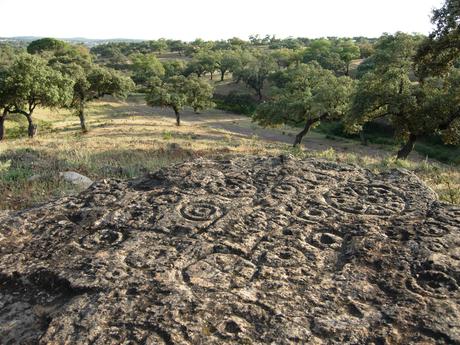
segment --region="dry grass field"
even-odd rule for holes
[[[318,133],[310,133],[304,142],[304,148],[292,150],[291,145],[295,129],[290,128],[264,129],[252,123],[249,118],[217,110],[207,111],[198,115],[186,110],[183,115],[183,125],[179,127],[174,125],[173,113],[167,109],[147,107],[139,96],[134,96],[123,102],[108,100],[93,103],[88,110],[88,123],[91,131],[85,135],[80,132],[77,118],[68,112],[39,109],[36,118],[39,125],[39,135],[32,140],[26,138],[26,124],[23,118],[15,117],[6,122],[7,139],[0,143],[0,210],[19,210],[61,196],[79,192],[78,188],[61,180],[59,172],[74,171],[87,176],[94,180],[108,178],[132,178],[174,163],[203,156],[224,157],[231,155],[267,155],[292,154],[301,158],[314,156],[330,160],[354,163],[375,171],[396,168],[405,168],[413,171],[437,192],[443,200],[460,204],[460,169],[424,159],[414,153],[408,161],[394,161],[393,153],[376,146],[361,146],[354,141],[342,140],[330,140]]]

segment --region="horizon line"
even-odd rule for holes
[[[188,40],[176,38],[161,37],[157,38],[133,38],[125,37],[103,38],[93,38],[81,36],[65,37],[54,36],[48,35],[29,35],[7,36],[0,36],[0,39],[34,39],[51,38],[63,40],[89,40],[100,41],[117,40],[121,41],[125,40],[146,41],[151,41],[164,39],[165,40],[179,40],[185,42],[193,42],[194,40],[201,39],[205,41],[212,41],[229,40],[235,38],[243,40],[249,40],[249,37],[254,36],[258,36],[262,39],[268,36],[273,37],[276,39],[287,39],[291,38],[295,39],[302,38],[314,39],[329,38],[359,38],[359,37],[371,39],[375,39],[380,37],[386,34],[393,34],[398,32],[402,32],[407,34],[416,35],[422,35],[427,36],[427,34],[419,32],[407,32],[400,30],[393,32],[384,32],[378,36],[353,35],[353,36],[328,35],[322,36],[292,36],[278,37],[275,35],[268,35],[270,34],[262,35],[258,34],[250,35],[246,38],[242,38],[238,36],[234,36],[225,38],[213,39],[206,39],[198,37],[192,40]]]

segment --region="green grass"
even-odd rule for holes
[[[438,136],[423,138],[416,142],[414,150],[423,156],[431,159],[435,159],[441,162],[449,164],[460,165],[460,145],[444,145]],[[401,141],[395,140],[392,129],[386,125],[375,123],[365,126],[365,135],[366,139],[369,144],[374,144],[391,151],[396,151],[402,145]],[[316,127],[314,131],[324,134],[326,138],[331,139],[345,138],[361,142],[359,135],[346,133],[343,124],[339,122],[325,122]]]
[[[7,127],[5,133],[7,138],[19,138],[26,137],[27,133],[28,123],[26,119],[23,115],[13,114],[8,117],[8,122]],[[37,124],[39,128],[41,133],[50,133],[54,130],[52,121],[42,119],[38,119],[35,123]]]
[[[421,154],[427,157],[431,157],[445,163],[451,163],[456,165],[460,165],[460,146],[451,146],[427,143],[425,142],[416,143],[415,150]]]
[[[54,198],[79,192],[78,188],[59,179],[59,172],[76,171],[94,180],[106,178],[133,178],[175,163],[202,157],[227,157],[233,155],[276,155],[289,153],[301,158],[312,157],[357,164],[377,172],[399,167],[403,167],[416,173],[439,194],[442,200],[460,204],[460,169],[454,166],[422,161],[395,161],[391,152],[383,151],[379,158],[372,154],[354,154],[352,143],[349,152],[340,152],[332,148],[320,151],[292,149],[291,145],[265,141],[256,136],[245,137],[234,133],[209,127],[205,123],[184,121],[184,126],[174,126],[174,117],[167,118],[152,114],[152,109],[131,100],[130,104],[113,102],[97,102],[88,107],[88,124],[91,132],[84,134],[80,132],[77,118],[64,110],[59,112],[39,109],[36,116],[39,127],[38,137],[32,140],[27,138],[22,117],[12,118],[6,122],[7,139],[0,143],[0,209],[23,209]],[[217,113],[205,118],[210,121],[222,121],[222,113]],[[237,122],[253,126],[246,117]],[[311,133],[315,140],[321,140],[322,135]],[[337,141],[337,147],[344,144],[342,139]]]

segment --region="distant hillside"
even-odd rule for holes
[[[144,40],[138,39],[126,39],[122,38],[108,39],[92,39],[80,37],[75,37],[73,38],[60,38],[64,41],[75,44],[84,44],[85,46],[92,47],[101,44],[113,42],[140,42]],[[45,37],[41,36],[18,36],[14,37],[0,37],[0,42],[15,42],[21,44],[27,43]]]

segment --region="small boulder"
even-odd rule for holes
[[[71,183],[77,186],[86,189],[94,182],[89,178],[76,172],[70,171],[66,172],[62,172],[58,175],[65,181]]]
[[[40,180],[42,176],[39,174],[35,174],[33,175],[27,179],[27,182],[32,182]]]

